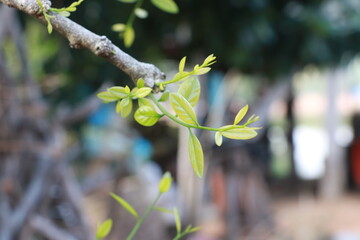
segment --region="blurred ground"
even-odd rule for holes
[[[304,194],[297,198],[279,199],[273,201],[273,207],[274,215],[277,227],[277,232],[279,235],[279,239],[300,240],[320,240],[324,239],[339,240],[360,240],[360,194],[347,194],[335,200],[320,200],[309,194]]]

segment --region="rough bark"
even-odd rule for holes
[[[55,13],[50,13],[52,16],[51,21],[53,29],[68,39],[70,47],[79,49],[80,48],[86,48],[94,54],[107,60],[130,76],[135,83],[139,78],[143,78],[146,85],[150,87],[155,87],[155,82],[160,81],[165,79],[165,74],[152,64],[144,63],[139,61],[127,54],[116,46],[105,36],[100,36],[92,32],[71,20]],[[25,13],[38,19],[44,23],[46,23],[45,19],[40,10],[36,0],[0,0],[3,3],[8,6],[13,7],[24,12]],[[48,9],[52,3],[49,1],[43,1],[43,5]]]

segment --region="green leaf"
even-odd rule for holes
[[[170,173],[168,172],[166,172],[163,176],[160,182],[159,183],[158,188],[160,193],[164,193],[168,191],[169,191],[170,188],[172,183],[172,178]]]
[[[159,114],[158,114],[153,107],[146,106],[142,106],[135,112],[134,116],[136,121],[140,124],[144,126],[152,126],[163,116]]]
[[[178,92],[180,94],[193,106],[195,106],[199,99],[200,95],[200,83],[197,77],[191,77],[190,78],[186,80],[181,84],[179,89]]]
[[[115,23],[117,24],[113,24],[111,28],[112,30],[113,31],[118,32],[122,32],[126,29],[126,25],[122,23]]]
[[[180,81],[180,80],[189,76],[189,72],[185,72],[186,71],[182,72],[178,72],[177,75],[176,73],[173,79],[169,81],[174,82]]]
[[[117,101],[119,98],[108,92],[101,92],[97,94],[97,97],[104,101],[104,102],[108,102],[106,103],[110,102]]]
[[[108,219],[101,224],[99,226],[97,229],[96,234],[96,239],[99,240],[105,238],[110,232],[112,228],[112,220],[110,219]]]
[[[126,3],[134,3],[138,1],[139,0],[118,0],[119,2]]]
[[[243,119],[246,114],[248,110],[248,105],[245,106],[241,109],[239,111],[236,116],[234,120],[234,125],[236,125]]]
[[[69,17],[70,16],[70,12],[66,11],[62,11],[58,12],[58,14],[65,17]]]
[[[211,70],[211,68],[209,67],[202,67],[204,68],[199,68],[195,70],[194,70],[193,74],[196,75],[201,75],[205,74]]]
[[[134,97],[139,98],[143,98],[147,96],[151,93],[152,89],[148,87],[144,87],[139,89],[135,92]]]
[[[137,81],[137,87],[139,88],[143,88],[145,85],[144,80],[141,78],[140,77]]]
[[[179,64],[179,72],[183,72],[184,70],[186,60],[186,56],[182,58]]]
[[[181,220],[178,209],[175,207],[173,211],[174,215],[175,225],[176,226],[177,234],[180,234],[181,232]]]
[[[160,211],[161,212],[173,214],[174,212],[171,210],[159,207],[154,207],[153,209],[157,211]]]
[[[188,149],[189,153],[190,161],[194,170],[195,174],[200,178],[203,176],[204,172],[204,160],[202,147],[197,137],[193,134],[191,130],[189,128],[189,132]]]
[[[178,13],[179,10],[177,4],[172,0],[151,0],[152,4],[158,8],[164,11],[169,13],[174,14]]]
[[[133,105],[132,100],[130,97],[129,97],[122,99],[120,102],[119,111],[120,109],[121,115],[124,119],[126,117],[131,113]]]
[[[121,101],[118,101],[116,105],[116,110],[115,108],[116,112],[116,113],[120,114],[121,112]]]
[[[75,8],[74,12],[76,9],[76,7],[80,5],[84,0],[81,0],[74,2],[67,8]]]
[[[138,215],[137,211],[132,207],[129,203],[119,196],[113,193],[110,193],[111,196],[126,210],[131,214],[137,219],[139,218]]]
[[[112,87],[108,89],[108,93],[109,92],[114,96],[115,96],[119,99],[121,99],[127,97],[128,97],[129,94],[126,88],[122,87],[115,86],[117,87]]]
[[[214,55],[215,54],[212,54],[210,55],[204,60],[203,65],[204,66],[208,66],[214,64],[216,61],[215,62],[216,58]]]
[[[126,47],[131,47],[131,46],[133,43],[135,38],[135,34],[134,30],[132,26],[127,26],[124,33],[124,43]]]
[[[241,126],[227,125],[228,126],[221,127],[221,134],[226,137],[231,139],[244,140],[250,139],[255,137],[257,136],[257,132],[254,130],[258,128],[250,128]]]
[[[144,9],[140,8],[136,8],[134,12],[137,17],[143,19],[144,19],[148,17],[148,12]]]
[[[165,92],[164,92],[160,98],[157,100],[160,102],[166,102],[169,98],[170,93],[167,91]]]
[[[221,146],[223,141],[223,139],[221,134],[222,133],[218,131],[217,133],[216,131],[215,138],[215,142],[217,146]]]
[[[138,102],[139,107],[146,106],[152,107],[153,109],[153,105],[152,101],[146,98],[140,98],[139,97]]]
[[[191,124],[198,125],[196,116],[194,110],[189,102],[181,95],[177,93],[171,93],[170,96],[170,104],[173,109],[180,119],[184,121],[186,123]]]

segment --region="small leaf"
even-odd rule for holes
[[[186,56],[182,58],[179,64],[179,72],[183,72],[184,70],[186,60]]]
[[[118,0],[119,2],[126,3],[134,3],[138,1],[139,0]]]
[[[218,131],[217,133],[216,131],[215,138],[215,142],[217,146],[221,146],[223,141],[223,139],[221,134],[222,133]]]
[[[125,24],[121,23],[117,23],[113,25],[112,24],[112,28],[111,26],[112,31],[119,32],[123,32],[125,30],[126,26]]]
[[[140,8],[136,8],[134,12],[137,17],[141,19],[144,19],[148,17],[148,12],[144,9]]]
[[[138,108],[134,115],[135,120],[140,124],[144,126],[152,126],[163,116],[159,114],[158,114],[153,107],[145,106],[141,106],[143,107]]]
[[[168,192],[171,186],[172,182],[172,178],[169,172],[166,172],[163,176],[160,182],[159,183],[158,188],[160,193],[163,193]]]
[[[129,203],[119,196],[113,193],[110,193],[111,196],[123,207],[131,214],[137,219],[138,219],[138,214],[137,212]]]
[[[171,210],[159,207],[154,207],[153,209],[157,211],[160,211],[161,212],[173,214],[174,212]]]
[[[117,87],[112,87],[108,89],[108,93],[109,92],[114,96],[115,96],[119,99],[121,99],[127,97],[128,97],[129,94],[126,89],[127,88],[121,87],[115,86]]]
[[[166,102],[169,98],[170,93],[167,91],[165,92],[164,92],[160,98],[157,100],[160,102]]]
[[[175,227],[176,225],[177,234],[180,234],[181,232],[181,220],[178,209],[175,206],[173,213],[174,213]]]
[[[211,68],[209,67],[202,67],[204,68],[200,68],[196,70],[195,69],[193,74],[196,75],[201,75],[205,74],[211,70]]]
[[[110,219],[108,219],[102,223],[97,229],[96,234],[96,239],[99,240],[105,238],[110,232],[112,228],[112,220]]]
[[[199,99],[200,95],[200,84],[199,80],[195,77],[190,77],[190,78],[184,81],[180,86],[178,92],[180,94],[193,106],[195,106]]]
[[[121,115],[124,119],[126,117],[131,113],[133,105],[132,103],[132,99],[129,97],[123,99],[120,101],[120,105],[119,109],[120,108]]]
[[[140,98],[139,97],[138,102],[139,107],[146,106],[152,107],[153,109],[153,105],[152,101],[146,98]]]
[[[185,72],[186,71],[182,72],[178,72],[171,81],[171,82],[175,82],[180,81],[180,80],[189,76],[189,72]]]
[[[227,125],[228,126],[221,127],[221,134],[226,137],[228,138],[240,140],[245,140],[253,138],[257,136],[257,132],[254,130],[257,128],[250,128],[241,126]]]
[[[97,94],[97,97],[103,100],[103,101],[108,103],[109,102],[117,101],[119,98],[108,92],[101,92]]]
[[[189,124],[191,124],[198,125],[196,116],[194,110],[189,102],[181,95],[177,93],[171,93],[170,96],[170,104],[173,109],[180,119]]]
[[[137,82],[137,87],[139,88],[143,88],[145,85],[144,80],[141,78],[139,78]]]
[[[216,58],[214,55],[215,54],[212,54],[210,55],[205,59],[203,64],[204,66],[208,66],[214,64],[216,61],[215,62]]]
[[[246,114],[248,110],[248,105],[245,106],[241,109],[239,111],[236,116],[234,120],[234,125],[236,125],[243,119]]]
[[[58,12],[58,14],[65,17],[69,17],[70,16],[70,12],[66,11],[62,11]]]
[[[75,2],[74,2],[68,7],[71,8],[75,8],[76,11],[76,7],[80,5],[84,0],[80,0]]]
[[[158,8],[164,11],[169,13],[174,14],[178,13],[178,7],[176,3],[172,0],[151,0],[152,4]]]
[[[147,96],[151,93],[152,89],[148,87],[144,87],[139,89],[135,92],[134,97],[139,98],[143,98]]]
[[[126,47],[130,47],[133,43],[135,38],[135,34],[134,30],[132,26],[127,26],[124,33],[124,43]]]
[[[196,175],[200,178],[203,176],[204,172],[204,163],[203,152],[202,147],[197,137],[193,134],[191,130],[189,128],[189,135],[188,148],[190,160],[193,168]]]
[[[120,114],[121,112],[121,101],[118,101],[116,105],[116,113]]]

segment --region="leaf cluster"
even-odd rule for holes
[[[201,65],[197,64],[191,71],[185,71],[186,57],[181,60],[179,64],[179,72],[175,74],[173,79],[155,84],[162,90],[160,98],[156,98],[150,87],[145,87],[142,79],[139,79],[136,87],[132,90],[128,87],[110,87],[107,91],[98,93],[98,97],[105,102],[113,102],[117,101],[116,108],[116,112],[120,113],[122,117],[128,116],[133,108],[132,100],[138,100],[138,109],[134,112],[134,117],[137,122],[144,126],[152,126],[157,123],[159,119],[165,116],[177,123],[189,129],[188,146],[188,151],[191,164],[196,175],[201,178],[204,174],[204,158],[201,144],[197,136],[193,133],[193,129],[198,129],[212,131],[216,132],[215,137],[215,142],[218,146],[222,146],[223,137],[240,140],[245,140],[253,138],[257,136],[258,127],[249,127],[248,125],[260,119],[253,114],[244,124],[239,125],[246,115],[248,111],[248,105],[240,109],[234,120],[233,125],[228,125],[217,128],[204,126],[199,125],[194,108],[199,100],[201,91],[199,79],[196,76],[206,74],[211,70],[210,66],[215,63],[216,57],[210,54]],[[171,92],[165,91],[165,86],[172,83],[178,83],[179,85],[177,92]],[[169,112],[163,105],[162,102],[169,102],[173,113]]]
[[[112,30],[119,33],[119,37],[123,39],[125,47],[131,47],[135,39],[135,31],[133,25],[134,21],[136,17],[142,19],[148,18],[148,12],[142,8],[143,0],[118,0],[119,2],[126,3],[134,3],[135,5],[126,23],[127,24],[121,23],[117,23],[112,26]],[[163,11],[172,14],[176,14],[179,10],[177,5],[174,0],[149,0],[154,6]]]

